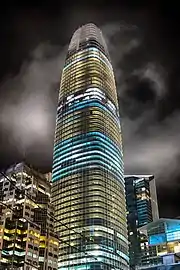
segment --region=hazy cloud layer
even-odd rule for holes
[[[180,119],[179,113],[174,114],[160,122],[158,120],[158,113],[159,103],[166,95],[167,91],[166,87],[167,75],[158,61],[155,62],[148,52],[148,48],[144,48],[143,36],[139,29],[136,25],[129,25],[123,22],[117,22],[113,24],[102,25],[102,30],[108,45],[116,77],[120,108],[122,120],[124,144],[125,170],[126,173],[148,173],[155,174],[159,181],[168,181],[179,173],[178,165],[180,149],[180,145],[178,144],[180,128],[177,124]],[[7,137],[3,140],[8,142],[12,145],[17,145],[17,151],[22,156],[26,153],[31,153],[30,161],[41,167],[51,167],[54,130],[55,124],[55,117],[60,76],[63,65],[67,47],[54,46],[48,44],[40,44],[37,48],[31,55],[31,59],[24,63],[18,76],[8,79],[1,85],[2,95],[0,103],[0,123],[2,128],[6,130]]]
[[[66,48],[62,48],[50,45],[51,44],[42,44],[32,53],[30,61],[25,63],[22,67],[19,75],[6,81],[1,87],[3,91],[3,99],[1,99],[1,112],[0,123],[6,131],[9,138],[9,143],[17,146],[17,152],[19,152],[22,157],[30,152],[34,155],[34,161],[38,163],[38,165],[45,166],[50,165],[52,157],[53,140],[55,124],[55,116],[56,110],[60,76],[65,56]]]
[[[125,173],[140,174],[146,173],[155,174],[159,182],[170,183],[170,180],[175,178],[180,173],[179,164],[179,160],[180,146],[178,145],[180,130],[177,124],[180,118],[180,114],[178,112],[166,118],[162,121],[158,121],[158,115],[159,103],[165,98],[167,91],[167,74],[160,63],[154,61],[152,56],[148,54],[148,48],[144,49],[143,38],[138,27],[124,24],[121,26],[117,24],[104,26],[105,37],[108,43],[116,76],[120,108],[122,118],[123,136],[124,145]],[[141,57],[139,58],[139,51],[141,51]]]

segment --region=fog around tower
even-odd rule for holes
[[[120,110],[122,121],[125,173],[142,174],[146,173],[155,174],[158,183],[168,184],[180,174],[179,164],[179,156],[180,152],[179,137],[180,128],[177,124],[180,119],[180,114],[175,112],[166,116],[161,117],[161,104],[163,100],[167,95],[167,80],[168,76],[160,62],[154,59],[149,52],[143,39],[143,34],[138,26],[124,23],[126,22],[116,22],[112,23],[99,25],[106,40],[115,74],[119,99]],[[6,78],[1,85],[0,109],[1,113],[0,122],[1,127],[5,130],[3,139],[5,143],[0,152],[6,156],[10,155],[9,162],[20,160],[25,157],[29,162],[43,169],[51,169],[57,99],[58,95],[60,76],[63,67],[68,45],[64,46],[56,46],[48,42],[39,44],[37,48],[31,52],[29,60],[25,60],[18,75]]]

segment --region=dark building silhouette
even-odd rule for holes
[[[147,263],[149,255],[148,247],[148,243],[146,235],[140,234],[138,228],[145,225],[154,220],[157,220],[159,217],[157,201],[155,181],[154,176],[150,175],[130,175],[125,177],[126,200],[127,208],[128,231],[129,245],[130,267],[132,270],[137,268],[139,266]]]

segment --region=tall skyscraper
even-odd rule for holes
[[[56,223],[55,228],[61,239],[59,262],[59,269],[128,269],[128,249],[126,217],[125,190],[124,186],[122,144],[118,102],[113,70],[105,41],[100,30],[95,25],[90,23],[79,28],[74,34],[71,40],[66,58],[61,80],[57,113],[54,148],[52,179],[53,183],[53,202],[55,206]]]
[[[130,265],[131,269],[136,269],[140,265],[147,262],[149,254],[148,247],[148,243],[146,235],[140,234],[138,228],[147,224],[155,220],[158,220],[159,216],[156,191],[155,179],[153,175],[130,175],[125,177],[126,200],[127,208],[128,232],[129,243]]]

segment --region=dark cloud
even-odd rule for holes
[[[177,124],[180,118],[180,114],[178,110],[174,111],[170,114],[164,114],[164,118],[160,119],[163,100],[167,101],[170,90],[168,85],[169,79],[167,69],[161,65],[162,57],[154,59],[154,55],[150,48],[146,48],[147,44],[143,42],[144,38],[143,33],[139,34],[140,30],[136,25],[126,25],[121,22],[112,25],[104,26],[104,32],[109,46],[116,77],[120,108],[122,119],[124,145],[125,171],[128,173],[152,173],[156,176],[158,184],[170,184],[169,179],[176,178],[180,173],[179,166],[179,158],[180,150],[178,143],[180,131]],[[141,50],[141,56],[139,53]]]
[[[45,167],[50,166],[52,160],[53,140],[55,124],[55,118],[57,99],[59,87],[60,74],[64,61],[66,48],[57,47],[46,43],[38,46],[31,54],[31,60],[24,63],[18,75],[7,80],[1,85],[2,94],[2,98],[0,102],[1,112],[0,124],[6,137],[4,135],[4,141],[8,142],[11,146],[16,146],[16,154],[19,159],[24,158],[24,156],[33,160],[40,166]]]
[[[53,141],[57,100],[60,76],[68,44],[75,29],[82,24],[94,21],[102,30],[109,49],[116,79],[122,123],[124,146],[125,169],[126,173],[148,173],[155,174],[158,184],[164,188],[173,184],[177,188],[180,174],[179,165],[180,154],[179,139],[180,129],[178,125],[180,118],[179,110],[180,106],[179,56],[179,36],[177,26],[175,31],[176,20],[174,23],[169,17],[164,15],[163,10],[144,7],[133,6],[130,10],[124,2],[121,6],[101,5],[97,7],[78,5],[50,8],[46,6],[33,8],[17,8],[16,12],[10,12],[4,18],[4,27],[2,31],[3,48],[0,53],[2,61],[0,72],[1,77],[0,96],[0,123],[1,167],[21,159],[25,154],[28,161],[45,170],[51,168]]]

